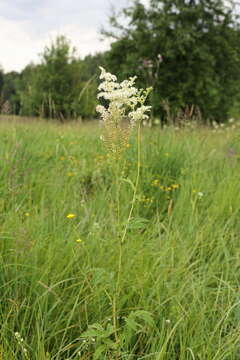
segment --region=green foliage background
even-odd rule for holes
[[[136,73],[143,87],[146,83],[154,87],[152,101],[155,115],[163,112],[162,99],[168,100],[174,114],[187,105],[195,105],[199,108],[204,118],[214,118],[220,121],[226,119],[233,104],[239,89],[240,72],[239,68],[240,63],[239,28],[236,16],[230,8],[226,8],[223,0],[204,0],[200,1],[188,0],[151,0],[148,8],[139,1],[134,1],[133,5],[123,11],[123,17],[129,21],[124,27],[118,21],[118,16],[111,17],[112,32],[104,31],[107,36],[116,36],[111,49],[106,56],[111,70],[124,78],[132,73]],[[162,56],[162,61],[159,65],[158,56]]]

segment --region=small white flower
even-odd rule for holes
[[[148,119],[148,115],[145,114],[145,112],[150,111],[151,107],[152,106],[146,106],[142,105],[142,106],[136,109],[136,110],[129,113],[129,117],[135,122],[137,122],[141,120],[146,120]]]
[[[147,121],[145,120],[143,120],[142,124],[144,127],[147,126]]]
[[[107,81],[116,81],[117,79],[117,77],[116,76],[111,74],[112,73],[107,73],[106,70],[102,67],[100,67],[101,72],[100,77],[100,79],[105,79]]]
[[[96,110],[98,112],[102,114],[107,110],[104,108],[105,107],[101,105],[97,105]]]
[[[198,195],[200,198],[203,197],[204,194],[202,192],[198,192]]]

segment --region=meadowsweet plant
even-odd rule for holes
[[[100,67],[101,72],[100,77],[102,81],[98,88],[99,91],[98,98],[104,100],[106,105],[98,105],[96,109],[100,114],[104,129],[102,139],[109,153],[116,162],[114,162],[116,181],[116,194],[118,214],[118,222],[117,227],[119,230],[120,188],[120,175],[119,171],[121,168],[119,164],[125,149],[128,147],[130,137],[134,129],[137,128],[137,173],[135,185],[127,178],[133,189],[133,197],[130,204],[130,208],[127,219],[124,225],[122,233],[118,234],[119,242],[119,254],[117,275],[115,292],[111,300],[113,307],[113,325],[116,344],[120,343],[118,335],[118,305],[117,300],[120,296],[120,282],[122,270],[122,264],[123,250],[122,245],[125,241],[130,222],[132,221],[132,215],[137,196],[137,190],[140,176],[141,156],[141,142],[140,133],[142,121],[148,120],[151,107],[144,104],[152,88],[142,89],[138,89],[135,85],[136,77],[132,77],[119,83],[116,76],[107,72],[104,68]],[[120,356],[118,352],[117,360]]]

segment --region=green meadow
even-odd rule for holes
[[[101,130],[97,123],[60,125],[44,122],[7,122],[0,123],[0,284],[0,360],[105,360],[135,359],[170,360],[240,360],[240,128],[234,125],[216,129],[204,127],[175,129],[171,127],[165,128],[142,129],[141,144],[141,162],[138,187],[135,187],[137,174],[137,146],[134,135],[119,162],[111,158],[100,139]],[[128,222],[129,213],[133,204],[133,211]],[[121,239],[125,230],[124,243]]]

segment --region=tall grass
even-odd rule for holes
[[[133,141],[127,151],[123,177],[130,180],[121,182],[120,199],[116,199],[116,182],[100,140],[98,127],[72,125],[60,126],[40,123],[36,124],[0,124],[1,140],[0,149],[1,167],[0,190],[0,317],[1,321],[0,344],[0,360],[27,359],[35,360],[97,359],[236,360],[240,358],[240,298],[239,293],[240,261],[239,224],[240,206],[239,200],[240,186],[239,180],[240,160],[239,131],[224,131],[215,133],[209,129],[182,130],[164,129],[144,130],[142,143],[142,165],[133,217],[137,220],[129,226],[126,240],[122,247],[122,264],[117,303],[117,315],[113,306],[118,270],[119,243],[117,222],[123,227],[132,204],[132,183],[136,178],[137,144]],[[118,320],[116,340],[114,324],[115,314]]]

